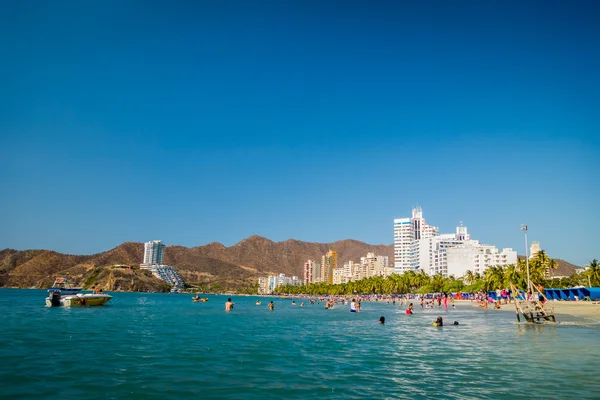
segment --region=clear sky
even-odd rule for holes
[[[525,240],[519,224],[529,224],[529,240],[538,240],[549,255],[581,265],[600,256],[600,2],[593,1],[239,1],[4,1],[0,7],[0,248],[49,249],[67,253],[88,254],[105,251],[125,241],[161,240],[169,245],[197,246],[217,241],[229,246],[255,233],[279,242],[290,238],[323,243],[350,238],[373,244],[393,243],[393,218],[410,216],[412,206],[420,204],[429,223],[450,234],[461,220],[476,240],[524,253]]]

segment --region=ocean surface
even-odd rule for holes
[[[0,289],[0,397],[8,399],[341,399],[527,399],[600,398],[600,324],[573,318],[551,325],[517,324],[514,313],[494,310],[485,311],[467,304],[457,304],[456,309],[422,309],[417,305],[414,316],[405,315],[403,307],[382,302],[363,302],[361,313],[350,313],[348,305],[326,310],[323,304],[292,306],[291,299],[276,299],[274,312],[267,309],[268,298],[263,298],[260,306],[255,305],[256,297],[233,296],[234,311],[224,312],[225,296],[210,296],[207,303],[193,303],[189,294],[112,293],[114,299],[105,307],[77,308],[48,308],[44,306],[45,290]],[[460,326],[433,327],[432,323],[439,314],[447,324],[459,320]],[[381,315],[386,317],[385,326],[376,323]]]

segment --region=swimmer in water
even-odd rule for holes
[[[233,310],[234,306],[234,304],[231,300],[231,298],[228,298],[227,302],[225,304],[225,311],[229,311]]]
[[[380,324],[385,324],[385,317],[383,316],[381,316],[378,322]]]
[[[273,301],[271,301],[268,306],[270,311],[273,311],[274,307],[274,305]]]
[[[410,303],[408,307],[405,312],[407,314],[413,314],[413,303]]]
[[[433,324],[433,326],[442,327],[443,325],[443,320],[441,316],[438,316],[436,320]]]

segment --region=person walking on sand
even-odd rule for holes
[[[229,311],[233,310],[234,306],[234,304],[231,299],[232,298],[228,298],[227,302],[225,304],[225,311]]]

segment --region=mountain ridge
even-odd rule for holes
[[[390,263],[393,263],[393,244],[372,245],[353,239],[345,239],[329,243],[309,242],[300,241],[292,238],[277,242],[258,235],[252,235],[228,247],[218,242],[211,242],[205,245],[190,247],[178,245],[167,245],[164,250],[164,263],[175,268],[186,283],[201,287],[237,288],[252,286],[259,277],[283,273],[289,276],[295,275],[301,277],[304,263],[309,259],[321,263],[321,258],[330,248],[338,253],[338,265],[351,260],[358,261],[369,252],[389,257]],[[64,275],[68,273],[74,284],[83,284],[89,280],[100,280],[91,282],[108,290],[114,290],[114,284],[121,290],[148,289],[164,290],[163,283],[154,277],[130,274],[102,272],[113,265],[121,264],[138,266],[143,260],[144,242],[125,242],[109,250],[91,255],[62,254],[51,250],[20,250],[8,249],[0,250],[0,287],[45,287],[51,285],[55,276]],[[559,266],[554,274],[567,276],[572,274],[577,267],[570,263],[557,259]]]

